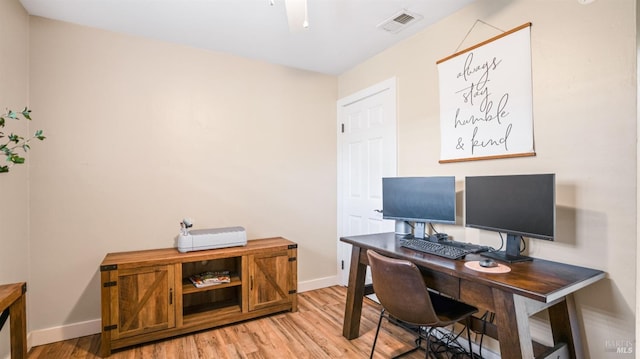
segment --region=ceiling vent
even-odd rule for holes
[[[414,23],[421,20],[423,16],[419,14],[406,10],[402,10],[404,11],[399,12],[377,25],[377,28],[384,30],[390,33],[396,34],[409,26]]]

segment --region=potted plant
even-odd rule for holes
[[[27,152],[30,148],[30,141],[34,139],[43,140],[46,138],[43,134],[43,130],[36,130],[33,136],[26,138],[22,136],[12,133],[7,136],[0,130],[0,150],[6,157],[7,165],[0,165],[0,173],[9,172],[10,168],[11,167],[16,164],[22,164],[25,162],[25,158],[19,155],[20,152]],[[30,111],[26,106],[21,112],[17,112],[7,109],[5,113],[0,116],[0,128],[4,127],[7,120],[19,120],[21,117],[28,120],[31,120]],[[6,141],[3,144],[2,141]]]

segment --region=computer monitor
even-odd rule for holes
[[[522,236],[539,239],[554,240],[556,217],[555,194],[555,174],[532,174],[528,175],[478,176],[465,177],[465,226],[473,228],[506,233],[507,238],[505,251],[484,253],[481,255],[507,262],[514,262],[530,260],[532,258],[520,255],[520,240]]]
[[[414,238],[425,238],[425,224],[430,223],[438,223],[455,224],[456,218],[456,207],[455,176],[436,176],[434,177],[395,177],[383,178],[383,218],[414,223]]]

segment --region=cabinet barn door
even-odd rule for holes
[[[112,334],[114,339],[133,336],[175,327],[174,284],[174,266],[168,265],[161,265],[139,268],[118,270],[117,284],[111,289],[117,292],[110,297],[117,303],[112,303],[115,309],[112,313],[112,323],[117,323],[117,327]]]
[[[290,283],[290,269],[288,251],[285,250],[272,253],[253,255],[249,256],[250,278],[250,291],[249,310],[257,310],[268,307],[281,304],[286,304],[291,302]]]

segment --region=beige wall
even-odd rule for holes
[[[28,166],[30,159],[27,154],[27,165],[14,166],[9,173],[0,173],[0,284],[27,281],[29,272],[28,241],[29,216],[28,211]],[[0,47],[2,51],[0,58],[0,111],[4,114],[6,109],[20,110],[28,104],[28,68],[29,58],[28,54],[29,22],[29,17],[17,0],[0,1]],[[7,134],[13,132],[25,136],[29,134],[28,123],[22,120],[18,122],[9,122],[0,132]],[[8,322],[5,327],[0,333],[0,359],[9,355]],[[38,144],[33,146],[34,150],[42,150]],[[4,164],[5,158],[1,156],[0,163]],[[5,140],[0,138],[0,143],[4,144]]]
[[[299,281],[310,281],[336,275],[336,139],[335,130],[337,78],[222,54],[215,53],[31,17],[31,101],[49,135],[46,149],[32,156],[31,187],[32,304],[30,318],[34,331],[100,318],[99,265],[106,253],[110,252],[173,246],[182,218],[192,217],[196,228],[245,226],[249,238],[283,236],[299,243]]]
[[[625,357],[619,354],[604,351],[608,341],[634,341],[636,244],[636,83],[635,0],[596,1],[588,6],[573,0],[535,1],[480,0],[395,47],[378,55],[339,77],[339,96],[343,97],[392,76],[398,77],[399,175],[455,175],[462,189],[465,175],[553,172],[557,174],[558,236],[555,242],[528,240],[530,255],[605,270],[608,278],[579,292],[576,298],[587,358]],[[443,164],[439,164],[439,99],[436,61],[454,53],[477,18],[504,30],[532,21],[531,39],[533,82],[533,108],[536,157]],[[469,229],[460,226],[445,229],[460,238],[498,246],[500,238],[494,233]],[[501,33],[479,22],[464,43],[464,48]]]

